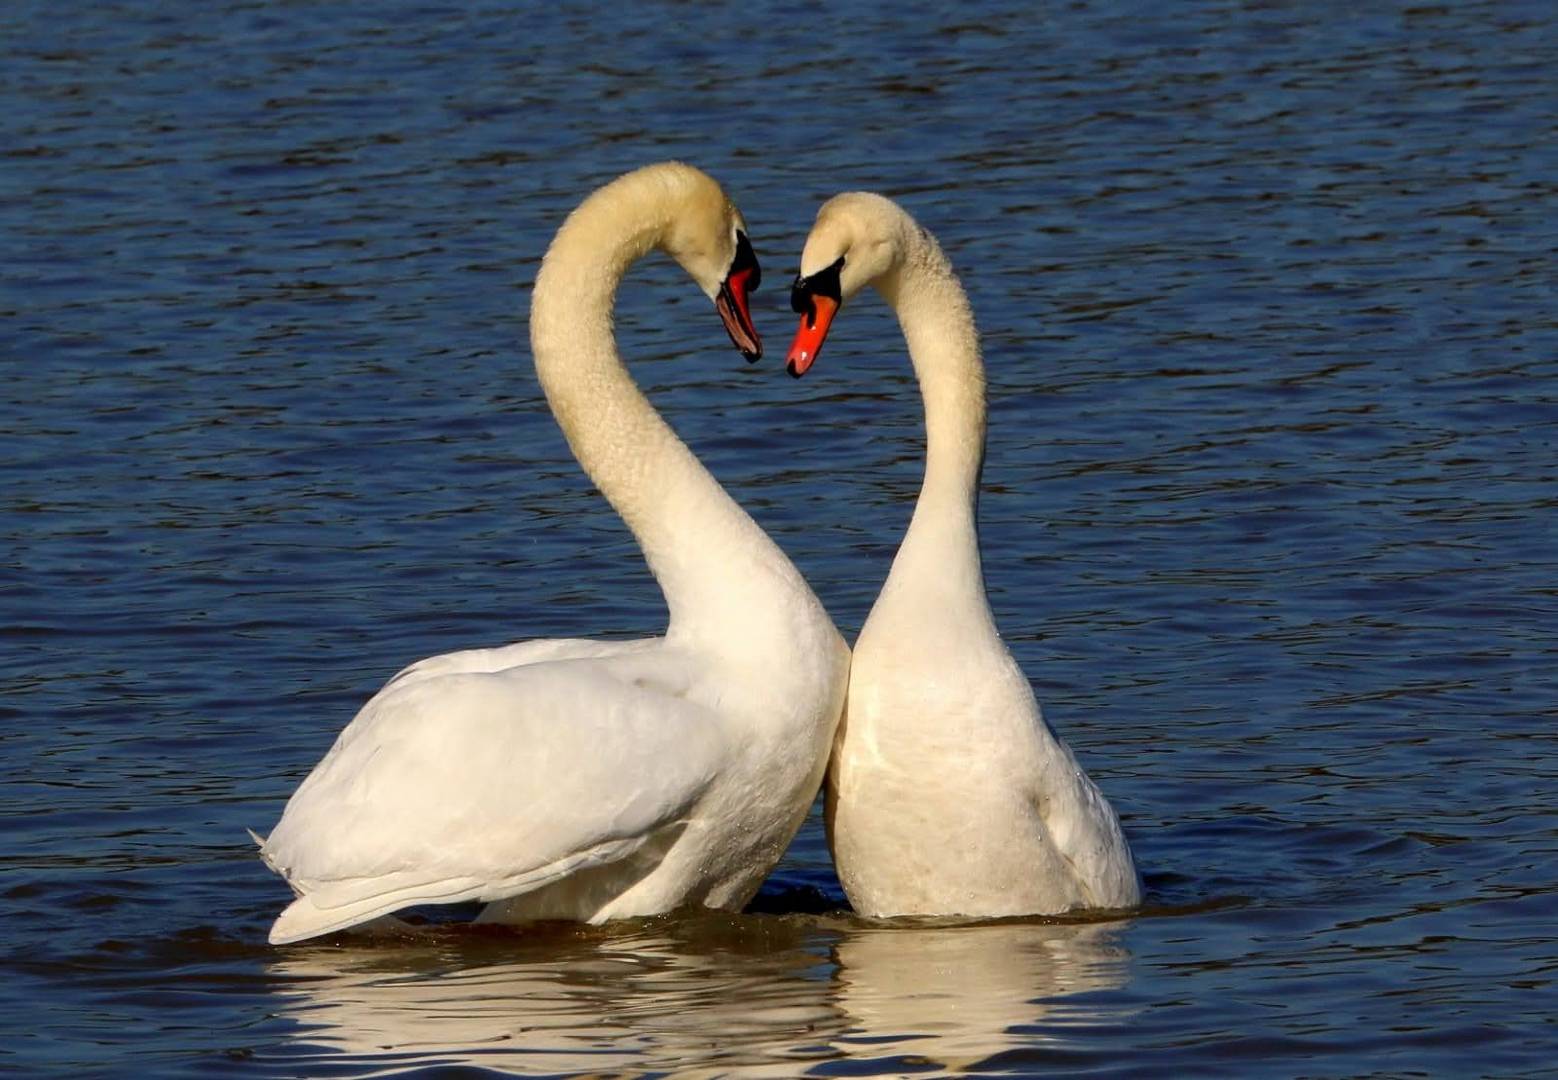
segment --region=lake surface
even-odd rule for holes
[[[0,1070],[36,1076],[1550,1075],[1558,1056],[1558,259],[1558,16],[1550,3],[1069,5],[661,4],[594,6],[262,3],[62,5],[16,0],[0,8],[0,777]],[[525,637],[656,633],[664,609],[628,535],[576,468],[540,396],[525,342],[529,282],[553,229],[584,193],[625,169],[674,155],[714,172],[743,207],[768,279],[754,310],[770,355],[750,369],[729,348],[708,304],[666,259],[641,264],[623,287],[617,331],[635,376],[693,448],[801,566],[848,637],[866,616],[916,496],[922,448],[919,403],[895,323],[874,297],[854,303],[804,382],[783,376],[788,282],[817,205],[838,189],[893,194],[938,234],[964,277],[984,334],[993,410],[981,517],[992,606],[1048,713],[1123,815],[1149,894],[1127,921],[1021,920],[974,926],[872,924],[849,913],[814,817],[749,912],[509,932],[431,927],[414,941],[347,938],[273,950],[264,932],[288,895],[249,845],[375,687],[412,659]]]

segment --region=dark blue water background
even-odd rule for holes
[[[11,3],[0,8],[0,912],[0,1068],[26,1075],[759,1074],[1522,1075],[1547,1070],[1558,1052],[1558,742],[1558,382],[1558,17],[1549,3],[1037,5],[251,3]],[[275,951],[263,934],[287,894],[248,845],[374,687],[411,659],[520,637],[654,633],[664,610],[628,536],[574,466],[538,392],[525,343],[528,286],[551,231],[582,194],[626,168],[674,155],[715,172],[745,209],[769,280],[755,307],[771,356],[750,370],[728,348],[706,300],[664,259],[637,268],[623,290],[618,333],[636,376],[691,445],[799,564],[849,636],[863,620],[908,516],[922,452],[918,401],[895,325],[877,301],[855,303],[805,382],[781,375],[786,282],[819,201],[849,187],[893,194],[939,234],[963,275],[985,335],[993,409],[982,523],[993,606],[1049,713],[1123,814],[1149,888],[1148,908],[1127,922],[880,927],[849,915],[813,820],[750,912],[518,934],[437,931],[420,943],[337,942]]]

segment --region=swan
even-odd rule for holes
[[[432,657],[400,671],[369,700],[295,792],[261,848],[261,857],[297,894],[268,933],[272,944],[289,943],[363,924],[412,905],[483,901],[480,921],[515,922],[546,918],[596,923],[695,905],[734,910],[745,906],[797,831],[817,793],[844,698],[849,654],[832,621],[793,565],[678,439],[629,377],[615,346],[611,322],[616,288],[630,264],[657,248],[672,256],[713,301],[735,345],[751,359],[761,353],[746,297],[760,277],[742,217],[713,179],[674,161],[630,172],[591,194],[564,222],[540,265],[531,302],[531,344],[540,384],[576,458],[634,534],[665,597],[669,615],[665,636],[631,641],[535,640]]]
[[[786,366],[798,378],[813,364],[841,304],[872,284],[897,314],[923,396],[927,442],[924,482],[890,574],[855,643],[844,718],[837,732],[826,783],[825,822],[836,867],[852,907],[866,916],[935,915],[989,917],[1135,907],[1142,900],[1139,876],[1115,811],[1042,716],[1031,686],[1000,637],[984,589],[977,528],[977,498],[986,427],[984,373],[975,323],[965,293],[936,240],[897,204],[877,194],[845,193],[823,204],[805,245],[791,300],[801,320]]]

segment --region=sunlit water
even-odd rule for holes
[[[381,4],[46,5],[0,6],[0,492],[0,895],[5,899],[0,1068],[26,1075],[378,1075],[459,1065],[520,1074],[877,1075],[958,1073],[1199,1075],[1538,1074],[1556,1059],[1558,576],[1558,223],[1558,21],[1549,4],[1096,6],[626,5],[579,8]],[[848,635],[861,624],[907,519],[922,453],[918,404],[895,324],[877,301],[852,304],[817,368],[799,384],[781,375],[786,282],[818,202],[846,187],[893,193],[939,235],[964,276],[986,339],[993,413],[981,519],[993,606],[1049,714],[1122,813],[1148,884],[1148,907],[1129,921],[880,926],[848,913],[814,819],[750,912],[514,933],[429,927],[410,937],[269,949],[263,933],[287,894],[249,847],[368,693],[406,661],[527,636],[653,633],[664,612],[627,534],[581,477],[544,407],[524,345],[527,288],[551,231],[583,193],[626,168],[673,155],[702,164],[742,203],[769,280],[755,311],[771,355],[750,369],[729,349],[707,302],[664,259],[639,267],[624,288],[618,330],[635,374],[698,454],[800,564]]]

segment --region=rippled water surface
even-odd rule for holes
[[[822,5],[45,4],[0,6],[0,723],[1,1069],[25,1075],[452,1075],[442,1067],[542,1075],[1528,1075],[1550,1069],[1558,1051],[1558,744],[1558,391],[1558,17],[1549,3],[1450,4]],[[728,488],[790,552],[849,636],[862,622],[907,519],[922,457],[919,405],[895,324],[877,300],[857,302],[804,382],[781,375],[788,280],[818,202],[847,187],[894,194],[939,235],[964,277],[985,336],[993,410],[982,517],[992,605],[1050,716],[1121,811],[1148,883],[1148,907],[1129,921],[883,926],[850,915],[813,819],[750,911],[518,933],[431,927],[410,940],[349,938],[272,950],[263,934],[287,895],[249,845],[374,687],[411,659],[525,636],[653,633],[664,609],[629,537],[575,467],[538,391],[525,343],[528,286],[551,231],[583,193],[626,168],[675,155],[715,172],[742,205],[769,278],[754,310],[771,355],[750,369],[729,349],[707,303],[665,259],[641,265],[624,285],[617,329],[637,379]]]

